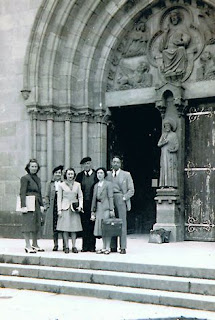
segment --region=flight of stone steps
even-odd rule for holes
[[[62,294],[67,294],[128,301],[179,307],[211,311],[215,311],[215,269],[199,268],[189,268],[173,266],[140,264],[136,263],[120,262],[116,262],[104,260],[88,260],[72,258],[57,258],[41,256],[16,255],[0,254],[0,287],[34,290],[50,292]]]

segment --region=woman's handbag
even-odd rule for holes
[[[71,210],[74,212],[80,212],[76,209],[79,207],[79,202],[78,201],[71,204]]]
[[[121,236],[122,234],[122,219],[116,218],[110,218],[108,219],[102,220],[102,236],[110,237],[117,236]]]

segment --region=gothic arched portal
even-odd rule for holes
[[[188,121],[189,114],[201,118],[208,114],[214,117],[215,45],[215,1],[188,0],[172,1],[116,0],[105,1],[95,0],[43,0],[32,29],[25,58],[23,92],[25,103],[31,119],[32,155],[38,158],[42,166],[41,175],[43,184],[49,179],[53,166],[63,162],[67,167],[72,163],[78,170],[80,158],[86,155],[92,156],[94,165],[108,165],[107,153],[111,146],[107,144],[107,126],[111,120],[110,113],[115,107],[136,106],[159,109],[162,120],[171,115],[178,124],[177,134],[180,142],[179,156],[179,181],[177,211],[181,218],[185,216],[185,231],[190,233],[188,239],[196,238],[200,239],[202,234],[206,239],[213,239],[213,233],[207,238],[208,234],[202,233],[202,224],[207,223],[209,230],[214,230],[213,223],[214,219],[213,204],[211,200],[211,186],[207,179],[203,180],[209,187],[205,189],[205,197],[198,200],[205,203],[201,210],[193,205],[197,193],[191,196],[192,201],[185,199],[186,209],[184,205],[184,184],[188,190],[187,195],[193,183],[186,183],[186,172],[198,172],[188,165],[192,159],[185,158],[185,154],[198,159],[190,150],[195,141],[185,140],[185,135],[192,130]],[[173,222],[176,233],[176,239],[182,239],[184,225],[183,218]],[[212,157],[205,159],[208,163],[197,164],[199,169],[209,165],[210,179],[214,173],[214,166]],[[199,139],[203,139],[214,148],[214,140],[211,136],[199,135]],[[169,90],[174,98],[168,105],[163,94]],[[210,107],[204,102],[210,98]],[[191,224],[196,224],[193,231]],[[188,111],[192,106],[192,112]]]

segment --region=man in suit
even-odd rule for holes
[[[95,184],[98,180],[97,179],[96,174],[94,169],[92,169],[92,159],[89,157],[85,157],[81,160],[80,164],[83,165],[83,171],[82,171],[77,174],[76,181],[80,183],[83,194],[83,198],[84,200],[83,205],[83,209],[84,213],[82,214],[81,215],[81,219],[83,231],[82,253],[83,252],[88,252],[86,251],[95,252],[95,247],[96,241],[95,237],[93,233],[94,229],[94,223],[91,219],[91,206],[93,194],[93,189]]]
[[[122,219],[122,234],[120,238],[120,254],[126,254],[127,240],[127,211],[130,211],[131,207],[130,199],[134,194],[134,186],[132,178],[130,173],[121,169],[121,158],[118,156],[114,156],[112,159],[112,171],[108,172],[107,180],[111,181],[113,185],[114,202],[115,212],[116,217]],[[112,251],[117,251],[117,238],[112,238]]]

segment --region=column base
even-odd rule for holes
[[[177,189],[171,188],[163,188],[157,190],[157,196],[155,197],[156,205],[156,222],[153,227],[153,230],[156,230],[162,228],[168,231],[171,231],[170,236],[170,242],[178,242],[184,240],[184,227],[181,210],[179,194]]]

